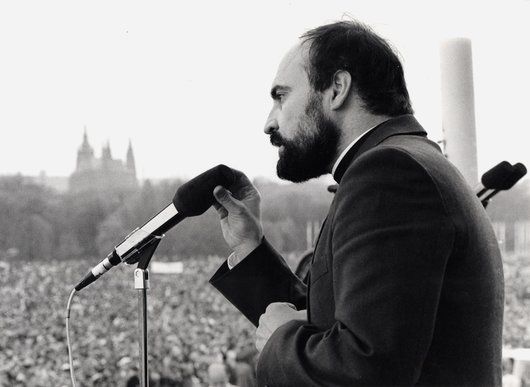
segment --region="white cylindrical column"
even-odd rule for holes
[[[471,41],[466,38],[454,38],[443,42],[440,49],[441,65],[441,90],[442,112],[442,124],[445,146],[445,153],[453,164],[461,171],[468,183],[475,187],[478,182],[474,98],[473,71]]]

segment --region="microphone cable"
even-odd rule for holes
[[[69,329],[69,324],[71,305],[72,300],[75,293],[76,291],[74,287],[71,292],[68,301],[66,311],[66,315],[65,319],[66,325],[66,333],[67,345],[69,361],[69,365],[70,375],[72,383],[72,387],[76,387],[76,383],[75,378],[73,364],[72,352],[70,340]]]

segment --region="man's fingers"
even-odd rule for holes
[[[217,211],[220,218],[221,219],[223,219],[227,217],[228,215],[228,211],[221,205],[217,202],[214,202],[213,205],[214,207]]]
[[[257,339],[255,343],[256,349],[261,353],[266,343],[266,341],[261,339]]]
[[[266,336],[268,338],[272,332],[269,326],[269,321],[267,317],[266,313],[265,313],[260,316],[258,323],[258,327],[256,331],[256,334],[259,338],[260,336],[262,337]]]
[[[226,211],[230,212],[237,213],[241,212],[241,203],[234,198],[228,190],[221,186],[216,186],[213,192],[214,196],[217,201]]]
[[[250,200],[254,199],[256,200],[260,200],[260,195],[256,188],[245,174],[238,170],[232,169],[235,176],[235,182],[231,186],[227,187],[233,194],[237,199],[242,200]]]
[[[253,185],[246,175],[242,172],[238,170],[234,169],[232,169],[233,173],[235,176],[235,181],[233,185],[229,187],[228,188],[232,191],[237,195],[238,195],[240,190],[246,191],[250,188],[253,188]]]
[[[307,310],[305,309],[297,311],[296,312],[296,316],[298,316],[294,319],[301,320],[306,320],[307,322]]]
[[[281,311],[285,309],[287,306],[287,308],[296,310],[296,308],[294,304],[286,302],[272,302],[274,303],[270,303],[266,308],[266,312],[277,311]]]
[[[259,317],[258,326],[256,330],[256,346],[260,353],[266,343],[275,330],[289,321],[294,320],[298,320],[307,321],[307,310],[304,309],[299,311],[296,308],[292,303],[282,302],[275,302],[270,304],[266,307],[266,311]]]
[[[271,333],[267,326],[266,321],[265,314],[262,314],[260,317],[258,326],[255,334],[256,338],[255,345],[260,353],[271,334]]]

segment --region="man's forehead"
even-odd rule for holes
[[[280,63],[272,86],[285,85],[294,81],[301,76],[307,76],[306,73],[305,68],[307,53],[306,45],[299,43],[291,48],[284,56]]]

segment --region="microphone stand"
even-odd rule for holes
[[[139,357],[140,373],[139,378],[141,387],[149,387],[148,364],[147,326],[147,291],[149,288],[149,279],[148,266],[153,255],[164,234],[160,236],[153,235],[153,239],[138,252],[139,256],[138,265],[134,272],[134,287],[138,292],[138,321],[139,343]]]

